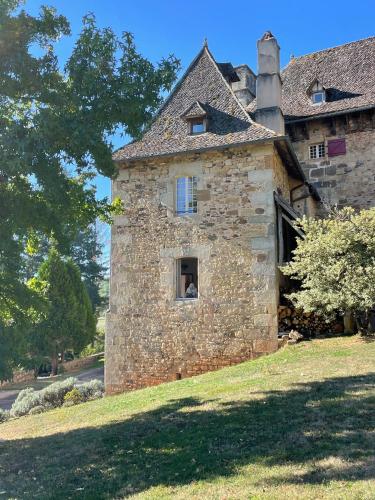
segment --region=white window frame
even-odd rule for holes
[[[184,216],[193,215],[197,213],[197,188],[198,178],[195,176],[179,176],[176,178],[175,189],[175,207],[176,215],[180,216]],[[185,179],[185,183],[184,190],[179,188],[179,183],[181,179]]]
[[[324,141],[323,143],[314,144],[309,146],[309,158],[312,159],[316,159],[325,158],[326,154],[326,149]]]
[[[311,96],[312,102],[315,105],[320,105],[324,103],[325,101],[325,92],[322,90],[318,91],[313,92]],[[320,101],[315,101],[315,96],[318,96],[316,95],[320,95],[322,96],[322,100]]]

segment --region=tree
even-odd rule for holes
[[[10,344],[28,323],[28,310],[38,304],[38,295],[27,286],[24,277],[25,249],[34,247],[39,239],[54,237],[58,250],[63,253],[67,252],[78,231],[87,227],[100,217],[109,222],[113,213],[122,207],[117,201],[112,206],[107,199],[97,200],[90,183],[97,172],[112,178],[117,174],[111,157],[112,149],[109,136],[120,129],[134,138],[140,134],[161,102],[163,92],[169,90],[175,78],[180,63],[172,56],[155,65],[137,53],[132,35],[126,32],[119,39],[111,29],[98,29],[92,15],[84,17],[82,31],[63,70],[60,69],[53,45],[59,38],[70,34],[69,23],[65,17],[57,15],[54,9],[42,6],[39,16],[34,17],[19,8],[22,0],[2,0],[0,4],[0,277],[0,345],[7,340],[9,347],[0,361],[0,379],[4,378],[12,361],[6,356],[13,351]]]
[[[79,268],[94,310],[97,310],[101,305],[103,301],[100,292],[100,286],[107,268],[102,264],[102,247],[99,242],[95,225],[90,225],[88,228],[79,232],[77,237],[73,243],[71,255],[73,260]]]
[[[93,307],[95,311],[102,305],[103,299],[100,293],[100,287],[107,269],[103,262],[102,255],[103,244],[99,240],[95,224],[91,224],[85,229],[79,230],[76,237],[69,248],[68,254],[79,268]],[[49,251],[55,244],[54,240],[50,241],[45,237],[38,241],[37,247],[34,252],[25,254],[25,265],[24,269],[26,279],[28,280],[35,276],[44,260],[47,258]]]
[[[375,208],[358,212],[351,208],[346,208],[339,211],[332,211],[326,219],[314,219],[304,218],[298,223],[305,234],[305,239],[298,239],[298,244],[292,261],[282,268],[283,273],[301,282],[300,290],[289,295],[294,303],[306,311],[318,311],[328,316],[336,312],[352,312],[356,315],[357,321],[362,328],[367,328],[369,311],[374,307],[375,299]]]
[[[30,280],[29,286],[40,295],[45,304],[43,311],[36,314],[37,319],[30,335],[30,350],[34,356],[46,355],[51,361],[53,375],[57,374],[57,365],[59,353],[63,354],[67,349],[71,349],[75,352],[80,352],[89,342],[93,341],[96,330],[96,321],[92,306],[85,286],[81,278],[78,266],[70,259],[64,260],[55,249],[51,249],[45,262],[41,265],[38,275]]]

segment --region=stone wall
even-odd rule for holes
[[[367,208],[375,206],[375,137],[374,118],[369,114],[349,115],[330,120],[314,120],[298,126],[300,130],[293,145],[308,180],[315,185],[323,200],[327,206],[337,205],[341,207],[348,205],[358,208]],[[345,138],[346,144],[346,154],[313,160],[309,159],[309,146],[324,141],[327,147],[327,141],[335,138]],[[304,130],[305,138],[302,138],[302,126]]]
[[[106,335],[106,368],[105,377],[107,393],[113,393],[194,375],[243,361],[277,349],[277,288],[275,216],[273,192],[277,187],[277,179],[281,179],[285,191],[285,174],[275,173],[278,166],[272,144],[228,150],[221,152],[137,163],[121,170],[118,178],[113,184],[113,195],[123,198],[126,214],[116,218],[112,232],[110,311],[107,316]],[[195,300],[176,300],[176,258],[196,256],[199,260],[199,298]],[[198,177],[198,214],[178,218],[174,212],[175,176],[193,174]]]
[[[0,382],[0,389],[5,389],[12,384],[17,383],[27,382],[30,381],[35,380],[35,372],[32,370],[22,370],[14,372],[12,380]]]

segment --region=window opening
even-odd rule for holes
[[[177,260],[177,291],[176,295],[178,299],[193,299],[198,298],[198,259],[190,257],[188,258],[182,258]]]
[[[309,148],[309,155],[310,159],[314,159],[321,158],[325,157],[325,144],[323,143],[319,143],[321,144],[311,145]]]
[[[197,178],[194,176],[187,177],[181,177],[177,178],[176,185],[176,211],[177,215],[184,215],[197,213]]]

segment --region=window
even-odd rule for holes
[[[205,119],[201,118],[203,119],[196,119],[191,121],[190,124],[190,132],[192,135],[199,134],[206,132],[206,123]]]
[[[190,257],[188,258],[182,258],[177,260],[177,268],[176,299],[193,299],[198,298],[198,259]]]
[[[313,104],[321,104],[325,102],[325,92],[323,91],[319,91],[317,92],[313,92],[311,96]]]
[[[309,148],[309,155],[310,159],[314,159],[321,158],[325,157],[325,144],[323,143],[319,143],[321,144],[311,145]]]
[[[176,211],[177,215],[185,215],[197,213],[197,177],[193,176],[187,177],[178,177],[176,181]]]

